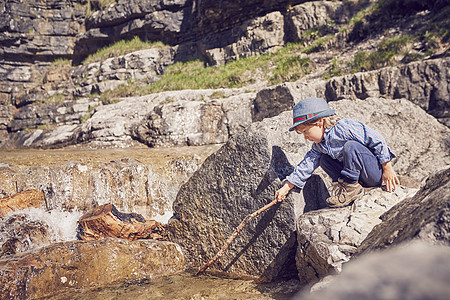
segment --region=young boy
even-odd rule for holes
[[[295,130],[298,134],[303,134],[305,139],[314,142],[311,149],[288,177],[284,186],[275,193],[275,197],[279,202],[283,201],[290,190],[295,186],[303,188],[306,180],[310,177],[314,170],[319,166],[332,178],[332,189],[331,196],[326,200],[329,207],[340,207],[349,205],[364,194],[363,187],[375,187],[385,183],[387,192],[393,191],[400,181],[392,167],[391,160],[394,156],[387,145],[384,138],[377,132],[359,121],[350,119],[340,119],[335,117],[335,111],[330,108],[325,100],[320,98],[305,98],[293,107],[293,124],[289,131]]]

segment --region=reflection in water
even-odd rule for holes
[[[222,299],[251,300],[249,299],[267,300],[271,299],[278,300],[285,300],[290,299],[300,290],[300,285],[297,280],[293,280],[274,283],[257,283],[253,281],[219,277],[206,274],[198,277],[188,273],[180,273],[182,274],[161,277],[149,280],[147,282],[132,284],[123,284],[112,286],[106,288],[83,292],[72,292],[54,296],[48,299],[57,300],[66,299],[89,300],[122,299],[145,300],[203,300]]]

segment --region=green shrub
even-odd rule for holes
[[[62,58],[58,58],[56,59],[52,62],[52,64],[53,66],[58,67],[64,67],[69,66],[71,65],[71,61],[67,59]]]
[[[387,39],[381,41],[376,51],[369,54],[363,51],[355,54],[353,61],[349,63],[350,68],[353,73],[362,71],[366,71],[378,69],[393,64],[393,58],[397,55],[401,55],[405,56],[409,53],[402,53],[402,51],[412,40],[410,36],[403,35]]]
[[[343,61],[333,57],[331,66],[327,70],[323,76],[323,79],[327,80],[328,79],[332,77],[339,76],[344,74],[343,63],[344,65]]]

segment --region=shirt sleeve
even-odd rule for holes
[[[307,179],[309,178],[314,171],[319,165],[321,153],[313,148],[309,151],[308,151],[302,161],[296,166],[294,170],[286,179],[293,184],[299,188],[303,188]]]
[[[381,134],[367,126],[364,123],[357,121],[351,123],[351,125],[347,127],[350,138],[357,141],[361,143],[371,150],[381,164],[389,161],[396,156],[391,152],[384,138]]]

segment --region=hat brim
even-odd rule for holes
[[[295,128],[297,126],[304,123],[308,123],[324,117],[335,115],[335,110],[331,109],[324,111],[321,113],[309,119],[301,120],[298,121],[293,124],[289,129],[289,131],[293,131]]]

